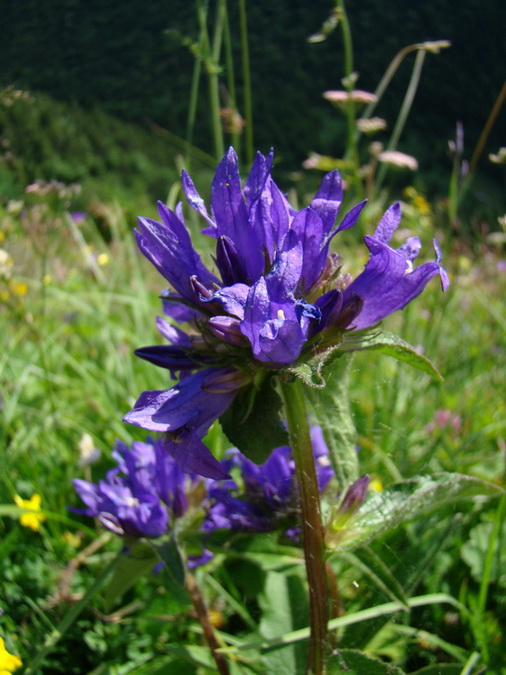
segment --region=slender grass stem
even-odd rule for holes
[[[485,622],[484,617],[491,578],[494,558],[497,554],[497,544],[500,537],[500,530],[506,514],[506,498],[503,494],[498,506],[491,536],[485,557],[478,599],[478,603],[475,614],[475,631],[479,640],[484,661],[488,662],[489,652],[486,634],[484,630]]]
[[[350,93],[354,89],[353,74],[354,70],[353,59],[353,52],[352,35],[345,7],[344,0],[337,0],[337,6],[342,35],[344,55],[345,87]],[[361,198],[362,190],[361,182],[358,175],[358,171],[360,164],[356,131],[356,111],[355,102],[350,95],[346,105],[347,129],[347,142],[348,154],[351,158],[354,166],[353,175],[354,186],[357,191],[358,197]]]
[[[408,87],[393,131],[391,137],[387,146],[387,150],[393,150],[396,148],[411,109],[418,86],[426,54],[426,49],[419,49],[416,55],[412,73]],[[386,174],[388,168],[386,164],[383,164],[378,171],[375,187],[375,194],[378,194]]]
[[[245,142],[246,160],[248,164],[252,163],[254,155],[253,121],[251,80],[249,50],[247,22],[246,0],[239,0],[240,25],[241,50],[243,83],[244,95],[245,131]]]
[[[307,672],[313,675],[322,675],[325,671],[325,650],[327,642],[327,629],[329,605],[329,591],[326,575],[324,539],[324,533],[321,519],[319,490],[312,448],[305,400],[302,382],[298,381],[287,383],[281,383],[281,388],[288,428],[289,436],[293,454],[300,497],[304,552],[309,589],[310,609],[310,639]]]

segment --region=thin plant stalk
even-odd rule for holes
[[[242,71],[244,95],[245,136],[245,146],[246,160],[249,165],[253,162],[254,154],[253,121],[251,80],[248,36],[246,4],[246,0],[239,0],[240,28]]]
[[[350,94],[354,87],[353,76],[353,54],[352,35],[345,8],[344,0],[337,0],[337,6],[343,41],[344,59],[344,70],[345,72],[344,85]],[[348,153],[351,157],[354,167],[354,175],[353,179],[355,188],[362,193],[361,183],[358,176],[358,171],[360,164],[358,149],[356,130],[356,109],[354,101],[350,95],[346,105],[347,127],[347,143]]]
[[[195,578],[192,574],[187,573],[185,577],[185,585],[195,610],[198,620],[202,627],[206,641],[209,647],[217,668],[217,672],[221,675],[229,675],[229,670],[226,658],[223,654],[218,651],[222,645],[218,641],[213,627],[211,623],[208,610]]]
[[[234,60],[232,50],[232,43],[231,38],[230,25],[226,2],[224,8],[224,39],[225,61],[227,87],[227,91],[231,107],[235,110],[237,109],[237,102],[235,85],[234,66]],[[231,133],[232,144],[239,157],[240,155],[240,134],[234,127]]]
[[[418,49],[420,45],[414,44],[401,49],[392,60],[379,83],[374,93],[376,97],[376,100],[371,102],[366,108],[361,117],[363,119],[369,119],[372,115],[379,102],[405,57],[410,53]],[[361,133],[357,130],[358,134]]]
[[[220,114],[219,75],[220,69],[219,64],[222,44],[224,20],[225,16],[224,12],[226,0],[219,0],[217,9],[215,26],[212,49],[212,56],[208,64],[209,87],[210,97],[211,114],[215,147],[215,153],[218,160],[224,155],[224,142]]]
[[[426,54],[426,49],[419,49],[416,55],[412,73],[408,87],[393,131],[391,137],[387,146],[387,150],[393,150],[396,148],[411,109],[418,86]],[[378,193],[387,171],[387,165],[383,164],[378,171],[375,187],[376,194]]]
[[[491,130],[494,125],[501,108],[506,98],[506,81],[505,81],[486,122],[473,153],[469,167],[469,175],[473,174],[476,168],[478,162],[490,133]]]
[[[302,382],[298,381],[280,383],[290,442],[292,449],[299,491],[304,551],[309,590],[310,610],[310,634],[307,672],[313,675],[322,675],[325,671],[325,652],[327,644],[327,630],[329,606],[329,592],[326,574],[324,534],[321,517],[318,483],[310,435],[307,411]]]
[[[221,31],[219,25],[219,20],[220,14],[218,10],[218,13],[212,52],[211,49],[207,27],[207,4],[199,0],[198,5],[198,16],[200,31],[200,52],[205,64],[208,77],[211,125],[214,143],[214,151],[217,159],[221,158],[224,153],[224,145],[220,117],[219,84],[218,72],[219,68],[215,55],[220,53],[221,45]]]
[[[186,145],[187,143],[185,160],[186,168],[189,169],[191,156],[190,148],[193,142],[193,135],[195,124],[196,114],[199,92],[202,63],[201,59],[196,58],[194,63],[191,86],[186,131]]]

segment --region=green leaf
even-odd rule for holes
[[[404,675],[404,671],[394,665],[386,663],[357,650],[345,649],[340,649],[337,653],[329,659],[327,669],[329,675]]]
[[[406,522],[427,514],[446,505],[465,499],[473,498],[477,496],[498,497],[505,491],[498,486],[476,478],[456,473],[442,473],[431,476],[424,476],[394,484],[382,492],[369,492],[367,499],[353,520],[348,522],[346,529],[332,531],[331,524],[327,534],[327,544],[332,548],[352,549],[369,542]]]
[[[275,637],[281,632],[290,632],[306,625],[308,620],[307,594],[300,576],[271,572],[267,576],[264,592],[260,598],[260,605],[263,611],[260,627],[260,634],[267,639]],[[266,673],[279,673],[279,675],[291,675],[304,672],[304,668],[306,661],[306,646],[304,642],[298,642],[265,654],[262,659]]]
[[[398,360],[406,363],[428,374],[437,380],[442,381],[443,377],[433,363],[426,357],[421,354],[411,345],[395,334],[384,332],[371,333],[369,330],[362,339],[355,340],[353,334],[339,347],[343,351],[359,351],[374,350],[392,357]]]
[[[136,541],[122,557],[121,560],[107,586],[104,597],[105,613],[110,612],[115,602],[143,576],[150,573],[159,561],[159,559],[152,547],[142,541]]]
[[[470,567],[472,575],[476,582],[481,582],[483,578],[488,550],[491,542],[491,538],[493,534],[494,526],[494,522],[482,522],[473,528],[469,534],[469,539],[461,546],[461,556],[465,563]],[[506,556],[500,554],[498,549],[493,557],[490,573],[490,582],[494,582],[499,581],[501,586],[506,586]],[[506,521],[503,521],[499,538],[499,542],[506,542]]]
[[[173,536],[169,536],[150,541],[150,545],[160,558],[165,564],[158,572],[158,577],[165,587],[173,597],[183,604],[189,601],[185,587],[185,571],[183,563],[176,540]]]
[[[220,418],[221,426],[229,441],[251,460],[258,464],[265,462],[272,450],[277,447],[288,445],[288,435],[280,417],[282,402],[277,392],[273,386],[273,377],[266,377],[258,387],[248,387],[241,390],[228,410]]]
[[[458,664],[443,663],[438,665],[430,665],[423,668],[412,673],[412,675],[462,675],[463,671],[463,666]]]
[[[306,394],[312,408],[312,417],[321,427],[325,441],[329,449],[329,457],[341,490],[343,490],[357,479],[359,475],[359,468],[356,447],[356,434],[349,401],[349,377],[352,355],[346,354],[333,359],[325,365],[321,373],[326,383],[326,387],[319,389],[307,387]]]

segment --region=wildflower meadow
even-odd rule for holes
[[[145,104],[135,120],[106,104],[87,106],[49,90],[54,67],[35,85],[19,50],[19,69],[0,83],[0,456],[0,673],[119,675],[506,675],[506,308],[506,202],[498,184],[504,180],[505,147],[495,147],[506,89],[499,80],[491,106],[481,103],[482,126],[472,147],[467,145],[465,108],[446,139],[409,129],[420,86],[455,47],[444,33],[389,49],[374,87],[364,85],[353,27],[367,11],[350,2],[294,3],[313,22],[296,48],[310,60],[323,43],[336,58],[316,105],[309,97],[293,113],[294,129],[323,109],[321,131],[291,140],[291,114],[255,106],[275,80],[253,57],[264,26],[252,3],[198,0],[185,15],[152,6],[145,12],[182,65],[171,70],[178,93],[172,125],[162,123],[156,103]],[[142,40],[144,26],[121,12],[110,34],[126,45]],[[136,105],[134,76],[117,71],[106,87],[112,91],[130,77],[132,106]],[[77,2],[65,9],[68,26],[90,10]],[[431,166],[426,149],[445,145],[444,161]],[[94,8],[108,26],[109,9]],[[93,49],[82,58],[92,64]]]

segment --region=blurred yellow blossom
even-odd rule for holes
[[[11,281],[9,285],[10,290],[13,295],[22,297],[26,295],[28,291],[28,285],[23,282],[19,282]]]
[[[9,675],[22,666],[22,662],[20,658],[16,655],[10,654],[7,650],[3,638],[0,637],[0,675]]]
[[[45,516],[39,513],[34,513],[40,510],[41,504],[41,496],[35,493],[28,501],[15,494],[14,501],[18,507],[31,510],[33,513],[25,513],[20,516],[20,524],[33,530],[34,531],[39,531],[40,523],[45,520]]]
[[[423,215],[428,215],[431,211],[431,206],[423,195],[419,194],[414,197],[412,202],[414,207]]]
[[[382,492],[384,488],[383,487],[382,481],[378,478],[372,478],[369,484],[369,489],[375,492]]]
[[[5,238],[5,234],[1,231],[0,232],[0,243],[2,243],[3,242]]]
[[[106,253],[102,253],[97,256],[97,261],[100,266],[104,266],[109,263],[110,257],[107,253]]]

